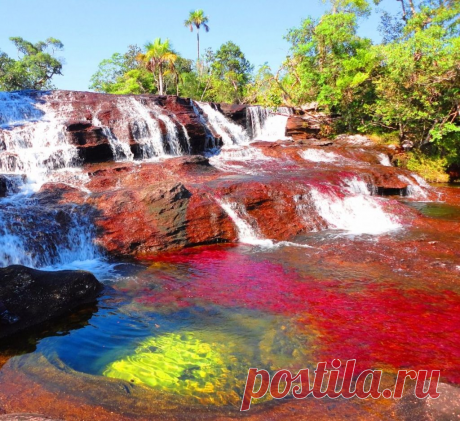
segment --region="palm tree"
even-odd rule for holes
[[[197,64],[200,59],[200,46],[199,31],[201,26],[205,27],[206,32],[209,32],[209,27],[206,23],[209,21],[208,17],[204,15],[204,11],[200,9],[190,12],[189,17],[184,23],[185,26],[190,28],[193,33],[193,27],[195,26],[197,30],[197,45],[198,49]]]
[[[164,73],[168,70],[174,73],[175,72],[175,68],[174,64],[178,57],[178,56],[172,49],[169,40],[167,39],[162,43],[161,38],[157,38],[151,43],[147,43],[145,46],[145,53],[139,53],[136,58],[141,63],[150,71],[152,72],[157,83],[158,87],[158,93],[162,96],[164,93]],[[157,79],[156,72],[158,72],[158,77]]]

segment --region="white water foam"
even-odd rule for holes
[[[237,145],[247,144],[249,142],[249,138],[245,130],[240,126],[230,121],[220,112],[212,107],[212,105],[207,103],[196,101],[195,105],[203,111],[202,117],[208,125],[212,128],[214,132],[221,136],[224,147],[230,147]]]
[[[332,152],[328,152],[323,150],[317,149],[308,149],[300,152],[299,151],[299,155],[304,159],[311,162],[320,163],[334,163],[339,161],[342,157]]]
[[[239,242],[246,244],[258,246],[265,248],[276,248],[284,246],[289,246],[305,248],[312,248],[311,246],[287,241],[282,241],[276,242],[272,240],[262,238],[260,234],[247,222],[250,218],[243,205],[228,202],[224,200],[216,200],[222,208],[233,221],[237,229]]]
[[[246,221],[249,217],[246,211],[243,206],[235,203],[230,203],[223,200],[218,200],[218,202],[227,214],[232,220],[237,228],[238,236],[238,240],[243,243],[252,245],[256,245],[266,247],[273,247],[274,244],[272,240],[266,239],[261,238],[254,228]]]
[[[34,105],[40,113],[40,120],[26,121],[31,115],[38,116],[21,107],[14,112],[9,111],[5,116],[1,117],[3,110],[0,110],[0,117],[4,122],[7,118],[11,127],[0,130],[0,143],[3,149],[0,153],[0,172],[7,174],[25,174],[28,185],[24,187],[29,191],[38,191],[43,184],[49,181],[54,171],[61,170],[74,169],[78,164],[78,151],[76,147],[68,142],[64,123],[62,117],[44,102],[38,102]],[[15,106],[19,101],[12,101],[11,107]],[[12,116],[18,119],[13,121]],[[24,115],[20,114],[24,111]]]
[[[114,134],[110,128],[102,124],[102,123],[97,117],[93,117],[92,125],[96,127],[101,127],[104,135],[108,139],[115,161],[126,161],[124,160],[133,161],[134,159],[134,155],[131,150],[128,142],[123,142],[118,139]]]
[[[383,199],[361,194],[346,195],[342,197],[336,194],[333,189],[327,189],[327,192],[312,188],[310,192],[312,198],[315,206],[319,214],[328,224],[328,228],[333,229],[344,230],[351,234],[366,234],[377,235],[386,233],[401,228],[401,226],[395,217],[386,214],[382,207]]]
[[[415,174],[411,174],[414,180],[412,180],[408,177],[403,175],[398,175],[398,177],[402,182],[407,183],[407,190],[408,196],[418,200],[423,201],[428,199],[428,193],[426,190],[431,188],[422,178]],[[416,183],[422,183],[420,185]]]
[[[360,178],[356,177],[352,177],[354,178],[346,179],[344,181],[344,185],[346,189],[346,191],[350,193],[351,194],[357,194],[366,196],[370,196],[373,194],[372,193],[369,187],[369,186],[370,185]]]
[[[247,108],[247,118],[252,134],[252,140],[274,141],[291,139],[285,135],[288,117],[292,114],[292,110],[287,107],[280,107],[275,111],[269,108],[265,108],[260,106],[251,106]]]
[[[392,165],[388,156],[389,155],[387,155],[383,153],[379,153],[378,156],[379,161],[381,165],[386,166],[387,166],[391,167]]]
[[[43,111],[37,106],[37,100],[29,95],[24,95],[23,93],[15,92],[0,92],[0,128],[4,128],[16,125],[20,125],[28,122],[40,120],[43,115]]]

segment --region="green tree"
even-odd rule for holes
[[[53,38],[49,38],[45,41],[40,41],[34,44],[19,37],[11,37],[10,39],[18,50],[20,58],[16,60],[10,58],[4,53],[0,53],[0,89],[8,91],[26,89],[49,89],[53,87],[51,83],[52,78],[56,75],[61,75],[62,65],[62,60],[53,56],[55,52],[63,49],[63,44],[57,39]]]
[[[202,25],[208,33],[210,28],[207,24],[209,20],[207,16],[205,16],[204,11],[200,9],[189,12],[189,17],[184,23],[185,26],[190,28],[190,31],[193,32],[193,28],[195,27],[197,31],[197,64],[200,60],[200,43],[199,30]]]
[[[367,0],[323,0],[323,3],[329,3],[331,7],[330,14],[343,13],[350,13],[354,14],[358,16],[366,16],[370,14],[371,10],[371,6]],[[381,0],[374,0],[374,4],[378,4]]]
[[[141,50],[137,45],[130,45],[127,52],[123,54],[115,53],[109,59],[105,59],[99,64],[97,72],[91,77],[89,88],[98,92],[117,93],[118,89],[116,85],[119,83],[119,79],[124,77],[126,73],[134,70],[138,71],[138,80],[144,79],[145,75],[150,73],[146,69],[142,67],[136,59]],[[133,87],[134,91],[147,91],[147,86],[136,86],[138,87]]]
[[[362,121],[368,117],[363,112],[365,105],[372,102],[374,94],[371,79],[374,75],[378,59],[377,53],[373,50],[371,40],[357,36],[357,17],[355,13],[334,11],[325,15],[319,20],[308,18],[303,21],[301,27],[290,30],[286,38],[292,44],[291,51],[292,55],[287,59],[284,65],[287,70],[287,74],[283,82],[286,90],[295,104],[300,105],[307,102],[316,101],[333,113],[339,113],[343,115],[345,124],[348,130],[355,130]]]
[[[459,105],[460,91],[460,50],[459,23],[460,4],[456,2],[440,1],[442,2],[408,2],[408,7],[402,17],[405,23],[402,36],[385,45],[377,47],[381,58],[382,70],[378,78],[374,80],[377,96],[375,103],[371,108],[375,123],[398,132],[401,142],[418,147],[428,147],[453,161],[459,161],[460,143]]]
[[[215,101],[222,102],[238,103],[242,102],[245,96],[245,92],[247,85],[251,80],[253,68],[251,64],[245,57],[239,46],[230,41],[221,46],[217,52],[210,67],[212,84],[210,95]]]
[[[163,43],[160,38],[156,38],[153,43],[147,43],[145,46],[145,53],[138,53],[137,60],[144,65],[146,69],[152,73],[157,82],[158,92],[161,96],[165,93],[164,88],[164,81],[165,71],[169,74],[176,74],[175,63],[179,56],[172,50],[169,40],[167,38]]]
[[[255,76],[253,81],[249,83],[246,89],[245,103],[258,104],[267,107],[274,107],[279,106],[290,101],[289,94],[285,90],[279,79],[279,71],[276,75],[272,73],[271,69],[267,64],[263,64],[259,69]]]

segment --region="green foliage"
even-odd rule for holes
[[[371,6],[367,0],[323,0],[324,3],[330,3],[331,9],[331,14],[342,13],[347,13],[354,14],[358,16],[368,16],[371,11]],[[374,4],[379,4],[381,0],[374,0]]]
[[[103,60],[99,65],[98,70],[91,78],[91,84],[89,88],[99,92],[117,93],[117,89],[115,86],[117,83],[119,78],[121,78],[128,72],[141,69],[136,59],[141,50],[137,45],[130,45],[126,54],[114,53],[110,59]],[[138,86],[133,89],[142,92],[142,88]]]
[[[267,107],[277,107],[283,104],[286,100],[286,96],[282,86],[277,76],[273,74],[269,66],[266,64],[261,66],[254,78],[253,82],[247,85],[245,102],[256,104]]]
[[[380,135],[398,133],[399,142],[408,148],[414,147],[423,150],[432,157],[430,162],[421,161],[418,156],[410,161],[413,168],[434,168],[434,172],[443,170],[447,165],[460,162],[460,19],[460,1],[399,0],[402,6],[400,15],[391,15],[383,10],[380,28],[384,41],[379,45],[373,45],[370,40],[357,36],[357,17],[368,15],[369,3],[365,1],[343,0],[330,0],[331,10],[318,20],[309,17],[303,21],[301,26],[290,30],[285,38],[291,43],[291,54],[283,65],[284,74],[278,82],[293,104],[301,105],[307,102],[316,101],[328,111],[342,116],[337,127],[340,131],[373,133],[378,129]]]
[[[159,94],[163,95],[165,92],[164,78],[166,74],[173,75],[173,77],[177,77],[177,71],[175,65],[176,60],[178,59],[178,55],[173,51],[168,38],[162,43],[161,38],[157,38],[151,43],[147,43],[145,46],[145,52],[139,54],[136,58],[147,70],[151,72],[157,84]]]
[[[202,25],[208,33],[210,29],[208,25],[209,18],[205,15],[203,10],[199,9],[189,13],[189,18],[183,24],[191,30],[189,31],[193,31],[194,26],[197,31],[197,64],[200,60],[200,46],[199,31]]]
[[[99,64],[98,71],[92,76],[90,88],[96,91],[117,94],[136,94],[160,92],[160,79],[162,83],[162,93],[177,94],[182,72],[192,72],[192,62],[177,55],[172,49],[168,40],[161,43],[161,39],[157,39],[152,43],[147,44],[144,51],[135,45],[129,46],[126,54],[114,53],[110,59],[105,59]]]
[[[449,175],[445,173],[448,166],[448,160],[437,155],[430,155],[424,154],[419,151],[408,152],[408,159],[403,165],[408,169],[417,173],[429,182],[449,182]]]
[[[318,22],[310,18],[303,21],[300,28],[290,30],[285,38],[291,43],[292,56],[284,63],[289,75],[284,78],[284,83],[294,103],[300,104],[307,102],[316,101],[331,112],[337,112],[343,114],[345,126],[349,130],[354,130],[359,126],[363,119],[361,111],[374,97],[373,88],[371,81],[378,58],[377,54],[371,47],[371,40],[357,36],[357,19],[354,13],[343,12],[326,14]]]
[[[56,75],[61,75],[62,65],[62,60],[54,57],[55,51],[63,50],[63,44],[58,40],[54,38],[49,38],[45,41],[40,41],[34,44],[19,37],[11,37],[10,39],[16,47],[19,53],[20,58],[16,60],[10,58],[4,53],[0,52],[0,90],[9,91],[27,89],[52,89],[51,79]]]
[[[239,46],[230,41],[220,47],[212,61],[210,68],[212,79],[210,91],[209,95],[217,102],[221,102],[238,103],[242,102],[246,94],[246,86],[251,80],[251,75],[254,68],[245,57]]]
[[[379,76],[374,81],[376,100],[367,110],[372,114],[375,123],[393,130],[398,130],[401,141],[419,147],[432,143],[441,155],[456,155],[457,146],[460,139],[458,127],[459,118],[460,72],[460,39],[456,31],[457,22],[454,26],[452,20],[458,11],[435,7],[424,6],[420,12],[414,14],[407,24],[404,37],[382,46],[376,46],[382,62]]]

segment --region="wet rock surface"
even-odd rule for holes
[[[350,181],[361,180],[369,194],[401,197],[406,195],[411,184],[419,186],[411,173],[394,167],[381,164],[382,157],[391,154],[390,150],[372,147],[346,147],[340,146],[314,147],[287,142],[258,142],[251,145],[252,150],[259,149],[264,159],[254,163],[236,159],[227,161],[230,166],[217,169],[208,158],[201,156],[187,156],[169,159],[156,163],[113,163],[90,165],[86,168],[91,180],[85,185],[92,193],[86,198],[71,189],[61,191],[58,202],[61,206],[69,201],[86,206],[98,229],[97,242],[103,249],[116,256],[143,256],[161,251],[208,244],[235,242],[238,237],[234,223],[218,203],[223,200],[243,206],[251,222],[262,236],[281,241],[316,230],[326,228],[327,224],[319,213],[309,192],[312,187],[330,194],[338,194]],[[416,211],[395,201],[385,203],[409,223],[418,218]],[[313,162],[303,157],[313,152],[334,156],[334,162]],[[53,191],[53,184],[42,189]],[[250,175],[255,170],[258,176]]]
[[[94,300],[102,289],[102,285],[91,273],[83,271],[64,271],[50,272],[37,270],[17,265],[13,265],[5,268],[0,268],[0,338],[3,338],[64,314],[84,303]]]
[[[115,95],[87,92],[61,91],[54,91],[46,96],[46,100],[59,114],[63,121],[67,137],[70,143],[76,146],[81,160],[88,163],[112,161],[115,157],[110,135],[120,139],[129,139],[130,151],[137,157],[143,157],[144,138],[152,135],[153,126],[145,126],[145,120],[137,121],[140,117],[139,112],[144,113],[143,118],[156,120],[163,135],[164,147],[168,153],[169,144],[167,138],[165,123],[166,119],[170,120],[173,128],[178,134],[180,146],[183,152],[199,153],[203,152],[206,145],[206,133],[205,128],[195,112],[189,99],[172,96],[146,95]]]

